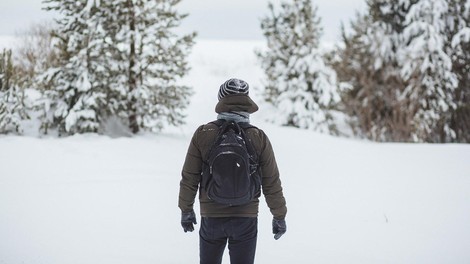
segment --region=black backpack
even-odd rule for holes
[[[202,175],[202,185],[210,199],[218,203],[234,206],[246,204],[260,195],[260,191],[261,181],[258,170],[258,157],[255,150],[245,134],[245,130],[249,128],[257,128],[247,123],[237,123],[233,121],[218,120],[211,122],[219,127],[219,131],[214,143],[209,152],[203,164]]]

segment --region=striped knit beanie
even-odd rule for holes
[[[232,78],[223,83],[220,87],[218,95],[218,99],[220,100],[226,96],[229,95],[235,94],[246,95],[248,96],[249,92],[249,84],[244,81],[239,79],[233,78]]]

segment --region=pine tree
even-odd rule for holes
[[[456,141],[465,133],[465,126],[456,121],[468,118],[464,111],[466,103],[459,103],[457,98],[466,98],[461,91],[465,91],[465,84],[467,76],[465,66],[465,48],[459,48],[462,42],[452,41],[461,32],[459,39],[466,39],[464,32],[466,27],[463,10],[464,1],[402,0],[398,1],[384,0],[369,0],[368,5],[368,15],[359,18],[353,24],[353,33],[344,37],[344,47],[340,52],[342,60],[335,65],[340,80],[348,82],[353,87],[343,94],[343,101],[348,113],[356,119],[359,129],[365,135],[374,140],[443,142]],[[461,128],[457,134],[456,126]],[[455,110],[461,105],[460,112]]]
[[[320,24],[320,19],[317,15],[317,10],[309,0],[296,0],[281,3],[281,9],[277,12],[271,2],[268,6],[270,14],[262,20],[261,27],[267,40],[268,50],[257,54],[267,77],[264,95],[266,100],[279,110],[274,120],[283,125],[314,129],[320,131],[329,131],[332,127],[332,119],[329,111],[333,104],[339,101],[338,88],[334,71],[326,65],[319,49],[319,42],[322,32]]]
[[[450,1],[450,16],[454,19],[448,20],[452,23],[447,27],[450,40],[450,47],[453,71],[456,75],[458,80],[458,84],[454,94],[454,101],[456,105],[456,109],[451,109],[450,116],[450,128],[455,134],[455,141],[470,143],[470,1],[460,0]]]
[[[342,37],[343,41],[342,46],[337,48],[331,52],[333,58],[331,64],[337,73],[339,82],[348,84],[347,89],[343,89],[340,106],[351,118],[350,122],[354,132],[358,135],[377,140],[383,139],[385,134],[389,134],[391,129],[382,129],[387,126],[382,123],[386,115],[391,115],[390,110],[386,110],[387,99],[382,92],[387,91],[384,70],[375,67],[377,55],[371,52],[371,41],[364,37],[371,26],[373,22],[370,16],[365,16],[357,14],[356,19],[351,22],[351,34],[346,34],[343,26],[342,29]]]
[[[413,104],[409,105],[414,115],[414,122],[415,130],[413,135],[416,141],[420,140],[430,142],[444,142],[455,139],[455,134],[450,128],[446,118],[446,113],[456,108],[453,95],[458,85],[458,79],[452,68],[451,52],[447,49],[449,42],[446,32],[448,25],[447,20],[449,16],[449,1],[443,0],[421,0],[410,6],[405,23],[405,28],[402,35],[404,46],[398,53],[401,67],[401,77],[409,83],[402,95],[410,99]]]
[[[23,120],[29,118],[26,113],[23,98],[24,98],[22,90],[17,85],[17,78],[15,75],[15,71],[12,60],[12,54],[11,50],[0,52],[0,134],[15,133],[20,134],[22,133],[21,122]]]
[[[412,118],[408,111],[404,111],[408,99],[400,96],[406,85],[400,76],[398,65],[397,51],[401,49],[400,35],[404,28],[403,24],[406,14],[406,7],[396,1],[378,0],[380,1],[368,1],[368,15],[358,15],[351,25],[352,33],[348,35],[343,33],[344,48],[339,50],[342,60],[334,69],[343,68],[343,70],[338,72],[340,80],[344,82],[349,82],[352,88],[344,91],[342,100],[346,110],[353,119],[356,132],[371,139],[381,141],[401,141],[409,139],[412,132]]]
[[[189,69],[186,58],[194,42],[195,33],[179,37],[174,32],[186,15],[179,14],[175,9],[180,0],[118,0],[114,1],[66,0],[46,0],[47,9],[61,13],[55,34],[60,52],[60,65],[49,69],[39,77],[40,85],[54,87],[44,93],[42,122],[44,131],[51,127],[59,127],[59,134],[70,134],[88,132],[103,132],[103,124],[107,119],[116,117],[134,133],[144,130],[156,131],[167,125],[178,125],[183,123],[183,110],[188,104],[191,88],[177,84]]]
[[[132,132],[136,133],[141,130],[158,131],[166,125],[178,125],[183,123],[183,110],[188,104],[188,100],[191,93],[190,87],[177,84],[189,69],[186,58],[193,44],[194,33],[180,37],[175,34],[174,30],[186,16],[178,13],[175,9],[180,0],[162,0],[158,1],[144,0],[119,0],[112,3],[102,3],[102,10],[107,14],[103,23],[112,44],[107,47],[107,52],[112,55],[110,60],[113,68],[109,77],[114,80],[110,90],[116,95],[109,98],[111,107],[110,111],[127,123]]]
[[[54,88],[45,91],[42,103],[43,114],[41,118],[44,132],[51,128],[57,127],[59,135],[92,132],[99,132],[101,118],[100,109],[105,96],[96,73],[101,67],[97,62],[96,58],[100,56],[100,52],[96,46],[102,38],[99,25],[95,24],[96,4],[85,0],[46,0],[47,10],[54,10],[62,15],[57,21],[57,28],[53,33],[58,42],[58,49],[60,50],[58,67],[50,68],[38,78],[40,84]]]

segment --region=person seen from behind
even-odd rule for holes
[[[262,192],[273,216],[272,229],[275,240],[279,239],[286,231],[286,224],[285,219],[287,212],[286,203],[281,184],[279,172],[271,144],[264,131],[250,124],[250,115],[258,110],[258,106],[249,96],[249,84],[239,79],[229,79],[220,86],[218,96],[219,100],[215,108],[217,115],[217,120],[200,126],[195,132],[190,143],[182,170],[178,205],[182,212],[181,222],[184,232],[192,232],[197,221],[193,207],[196,195],[199,190],[199,196],[201,223],[199,234],[200,264],[221,264],[224,250],[228,243],[231,264],[249,264],[254,263],[257,239],[259,199]]]

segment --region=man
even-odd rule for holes
[[[203,164],[206,160],[219,132],[219,127],[212,122],[199,127],[194,134],[190,143],[183,168],[179,196],[179,207],[182,211],[181,223],[185,232],[192,232],[197,221],[193,210],[193,206],[196,194],[199,189],[200,211],[202,218],[200,232],[200,264],[214,264],[221,263],[224,250],[228,240],[230,259],[232,264],[247,264],[254,263],[257,237],[257,222],[259,199],[259,194],[246,204],[233,206],[217,202],[209,198],[207,193],[202,183]],[[283,195],[279,173],[270,141],[263,131],[250,125],[244,129],[247,140],[252,144],[258,158],[258,173],[261,178],[261,186],[262,192],[273,216],[272,226],[275,240],[279,239],[286,231],[285,217],[287,212],[285,199]],[[240,124],[249,124],[249,115],[257,111],[258,107],[249,96],[249,86],[245,81],[237,79],[229,79],[220,86],[218,97],[219,101],[215,109],[218,114],[217,119],[236,122]]]

